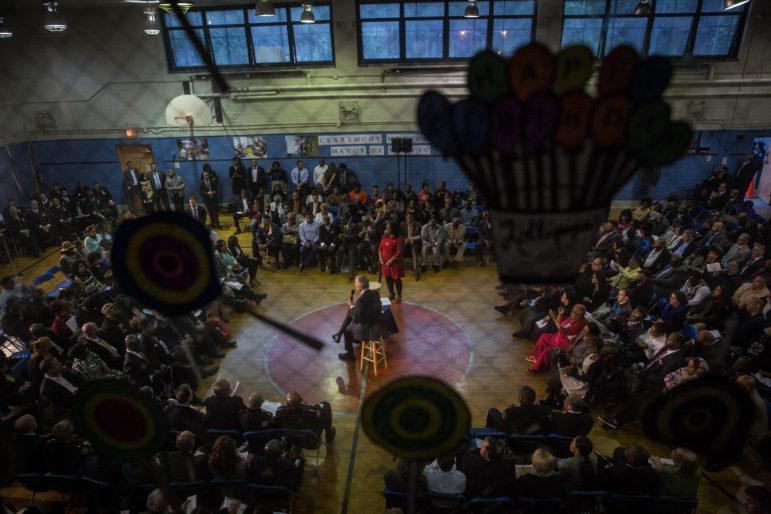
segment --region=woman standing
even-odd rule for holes
[[[378,251],[382,274],[386,279],[387,286],[389,291],[389,299],[393,301],[397,304],[401,302],[402,292],[402,277],[404,274],[404,240],[400,232],[398,223],[392,220],[387,223],[385,233],[381,240]],[[396,292],[394,292],[394,284],[396,287]]]
[[[155,211],[153,197],[153,190],[152,185],[146,173],[140,174],[140,182],[141,194],[142,202],[145,213],[151,213]]]

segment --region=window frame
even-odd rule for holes
[[[251,71],[263,69],[286,69],[335,67],[336,63],[334,33],[334,15],[331,1],[315,1],[312,7],[325,7],[329,9],[329,20],[316,21],[316,23],[329,26],[329,31],[331,50],[331,60],[325,61],[299,61],[297,55],[297,47],[295,43],[294,25],[299,23],[292,20],[291,9],[301,7],[301,3],[297,2],[293,3],[274,5],[275,10],[285,10],[285,21],[254,23],[250,22],[249,12],[254,9],[254,4],[246,5],[211,6],[191,9],[188,13],[193,12],[201,13],[202,26],[193,26],[193,30],[202,30],[204,36],[202,42],[214,64],[222,73]],[[253,28],[262,26],[274,26],[285,27],[286,31],[290,60],[277,62],[256,62],[254,43],[252,32]],[[210,29],[231,29],[242,28],[246,39],[248,64],[219,64],[215,62]],[[160,20],[162,28],[163,41],[166,54],[168,72],[173,73],[185,73],[206,71],[206,66],[177,66],[176,56],[171,44],[171,33],[179,31],[185,32],[181,26],[168,26],[166,20],[166,15],[161,15]],[[224,11],[239,11],[243,12],[243,24],[207,24],[207,12]]]
[[[702,7],[707,0],[696,0],[696,12],[668,12],[656,13],[656,6],[658,0],[649,0],[651,4],[651,14],[643,17],[632,14],[615,14],[611,12],[613,0],[605,0],[605,14],[587,14],[581,15],[565,14],[563,6],[563,14],[562,29],[560,37],[560,47],[563,48],[565,31],[565,21],[576,19],[601,19],[600,39],[598,43],[598,52],[594,58],[601,59],[607,54],[608,30],[611,19],[624,19],[629,18],[646,19],[645,28],[640,54],[642,58],[649,55],[653,28],[656,19],[673,18],[690,18],[690,28],[686,39],[684,51],[681,55],[666,55],[666,57],[680,63],[692,61],[704,62],[711,61],[734,61],[738,59],[744,37],[749,9],[749,4],[744,5],[741,9],[733,11],[702,12]],[[723,55],[697,55],[693,53],[701,17],[732,16],[739,16],[735,31],[728,52]]]
[[[503,0],[488,0],[489,8],[487,15],[480,14],[479,18],[467,18],[449,15],[450,3],[460,0],[391,0],[374,2],[373,0],[356,0],[355,7],[356,12],[357,48],[358,65],[362,67],[369,66],[379,66],[397,63],[403,66],[447,63],[466,64],[471,57],[449,57],[450,39],[449,41],[450,20],[486,20],[487,24],[485,48],[492,50],[493,34],[495,20],[516,19],[531,19],[530,34],[530,42],[535,41],[537,27],[538,7],[538,0],[533,0],[533,13],[526,15],[494,15],[494,2]],[[442,56],[435,58],[406,58],[406,21],[428,21],[442,20]],[[380,59],[364,59],[364,50],[362,24],[368,22],[398,22],[399,32],[399,57]],[[442,17],[436,16],[405,17],[404,3],[412,4],[417,3],[443,3]],[[399,5],[399,17],[361,18],[361,4],[375,4],[381,5],[394,4]]]

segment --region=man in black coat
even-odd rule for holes
[[[624,449],[617,449],[614,453],[614,459],[612,466],[600,473],[599,481],[601,487],[609,492],[614,493],[644,495],[656,495],[660,487],[660,481],[656,472],[648,463],[649,455],[645,449],[635,444],[631,444]]]
[[[232,192],[234,197],[238,197],[241,191],[247,189],[246,178],[246,171],[241,162],[240,158],[236,157],[233,160],[233,164],[229,169],[229,176],[232,182]]]
[[[354,341],[362,341],[365,337],[374,338],[379,336],[382,308],[379,293],[369,289],[369,279],[365,276],[361,275],[356,277],[354,285],[356,291],[362,293],[354,304],[352,297],[348,302],[349,309],[339,331],[333,335],[333,340],[338,343],[343,336],[346,351],[338,355],[340,359],[346,361],[355,361],[353,350]]]
[[[487,436],[478,450],[472,449],[461,458],[459,469],[467,476],[467,481],[465,494],[468,498],[480,496],[489,497],[504,496],[511,490],[513,479],[515,475],[513,463],[503,457],[503,445],[499,439]]]
[[[312,405],[303,404],[303,400],[297,391],[292,391],[287,394],[287,405],[278,408],[276,414],[276,426],[280,429],[291,429],[300,430],[307,429],[312,430],[320,437],[322,430],[325,432],[326,442],[331,443],[335,436],[336,430],[332,423],[332,413],[330,404],[327,402],[322,402]]]
[[[200,222],[200,223],[205,225],[207,212],[206,208],[202,205],[198,204],[197,200],[194,196],[190,196],[188,202],[188,207],[185,208],[185,212],[192,217]]]
[[[46,357],[40,364],[40,370],[44,373],[44,377],[40,386],[40,395],[54,406],[54,408],[63,410],[68,412],[71,410],[76,393],[77,395],[79,380],[73,375],[66,371],[62,371],[62,367],[58,360],[52,357]]]
[[[274,416],[270,413],[260,408],[263,403],[263,399],[261,395],[257,393],[251,393],[248,397],[246,402],[247,408],[241,411],[239,415],[240,424],[244,432],[265,430],[271,428],[275,423]]]
[[[139,183],[140,175],[139,169],[135,168],[132,161],[127,161],[127,169],[123,171],[123,185],[127,195],[127,202],[130,210],[133,212],[137,202],[141,197],[141,187]]]
[[[530,386],[522,386],[519,395],[520,406],[511,405],[501,413],[498,409],[492,408],[488,411],[486,426],[495,429],[518,434],[536,434],[545,433],[548,426],[548,418],[550,411],[547,406],[535,404],[536,393]]]
[[[268,178],[264,168],[258,165],[257,159],[252,159],[251,166],[248,171],[246,177],[249,192],[252,200],[258,199],[262,202],[263,198],[258,195],[269,192],[269,187]]]
[[[190,386],[185,383],[176,388],[175,397],[178,403],[169,406],[165,411],[169,429],[176,431],[189,431],[200,437],[204,436],[206,431],[206,426],[203,419],[203,414],[191,406],[191,402],[193,398],[193,394]]]
[[[324,272],[328,264],[330,274],[334,274],[338,271],[336,267],[337,259],[339,227],[337,223],[333,223],[330,218],[332,216],[324,216],[319,231],[319,258],[321,271]]]
[[[153,191],[153,200],[155,204],[155,208],[157,211],[162,210],[169,210],[170,206],[166,188],[166,175],[163,171],[158,169],[156,164],[151,164],[151,172],[148,177]]]
[[[206,410],[204,417],[204,421],[208,428],[222,430],[241,430],[240,419],[239,412],[246,408],[241,397],[233,395],[230,384],[227,380],[221,379],[214,384],[214,395],[207,398],[204,402]]]
[[[553,413],[551,417],[551,421],[549,425],[549,433],[573,437],[586,435],[591,431],[594,421],[593,416],[585,411],[585,407],[583,399],[578,394],[573,394],[568,396],[564,402],[564,411],[560,413]]]

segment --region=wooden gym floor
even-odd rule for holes
[[[344,315],[344,304],[353,286],[345,273],[331,276],[316,269],[300,272],[295,268],[276,272],[270,267],[259,268],[257,291],[269,294],[258,311],[309,333],[326,343],[320,352],[312,351],[247,314],[233,314],[228,322],[238,344],[221,360],[219,373],[200,384],[198,396],[210,396],[212,384],[221,377],[240,384],[238,393],[245,398],[252,391],[260,392],[266,400],[284,402],[286,390],[297,389],[307,402],[330,401],[337,433],[334,444],[324,447],[318,469],[306,469],[295,513],[382,512],[384,508],[382,475],[395,466],[389,453],[373,445],[357,424],[358,401],[392,378],[408,374],[432,374],[455,386],[471,409],[474,427],[484,426],[488,407],[504,408],[516,400],[519,388],[528,383],[538,392],[538,399],[544,398],[545,377],[527,375],[525,357],[533,345],[528,341],[511,339],[511,333],[520,327],[515,317],[503,317],[491,307],[502,302],[495,289],[497,273],[493,264],[478,268],[470,255],[460,271],[448,267],[435,274],[431,269],[417,283],[410,273],[404,280],[403,303],[392,308],[401,332],[387,342],[389,368],[375,378],[371,370],[365,377],[357,365],[339,361],[336,354],[344,349],[330,340]],[[596,422],[590,436],[599,452],[609,454],[615,447],[638,441],[654,455],[669,456],[668,447],[646,438],[637,424],[628,425],[623,431],[604,431]],[[738,512],[738,505],[704,479],[699,490],[699,512]],[[49,248],[40,261],[23,257],[13,260],[17,270],[25,270],[21,281],[26,284],[58,261],[58,248]],[[749,457],[738,463],[744,473],[771,485],[771,473],[764,471]],[[735,472],[729,468],[709,476],[735,495],[739,482]],[[22,507],[31,495],[18,485],[0,491],[6,502]],[[218,232],[226,240],[234,229],[223,214],[226,229]],[[242,247],[247,251],[251,246],[248,232],[239,236]],[[37,495],[42,500],[56,501],[59,495]],[[0,269],[3,276],[12,273],[8,264]]]

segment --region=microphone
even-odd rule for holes
[[[355,289],[351,289],[349,301],[353,301],[354,296],[355,292]]]

